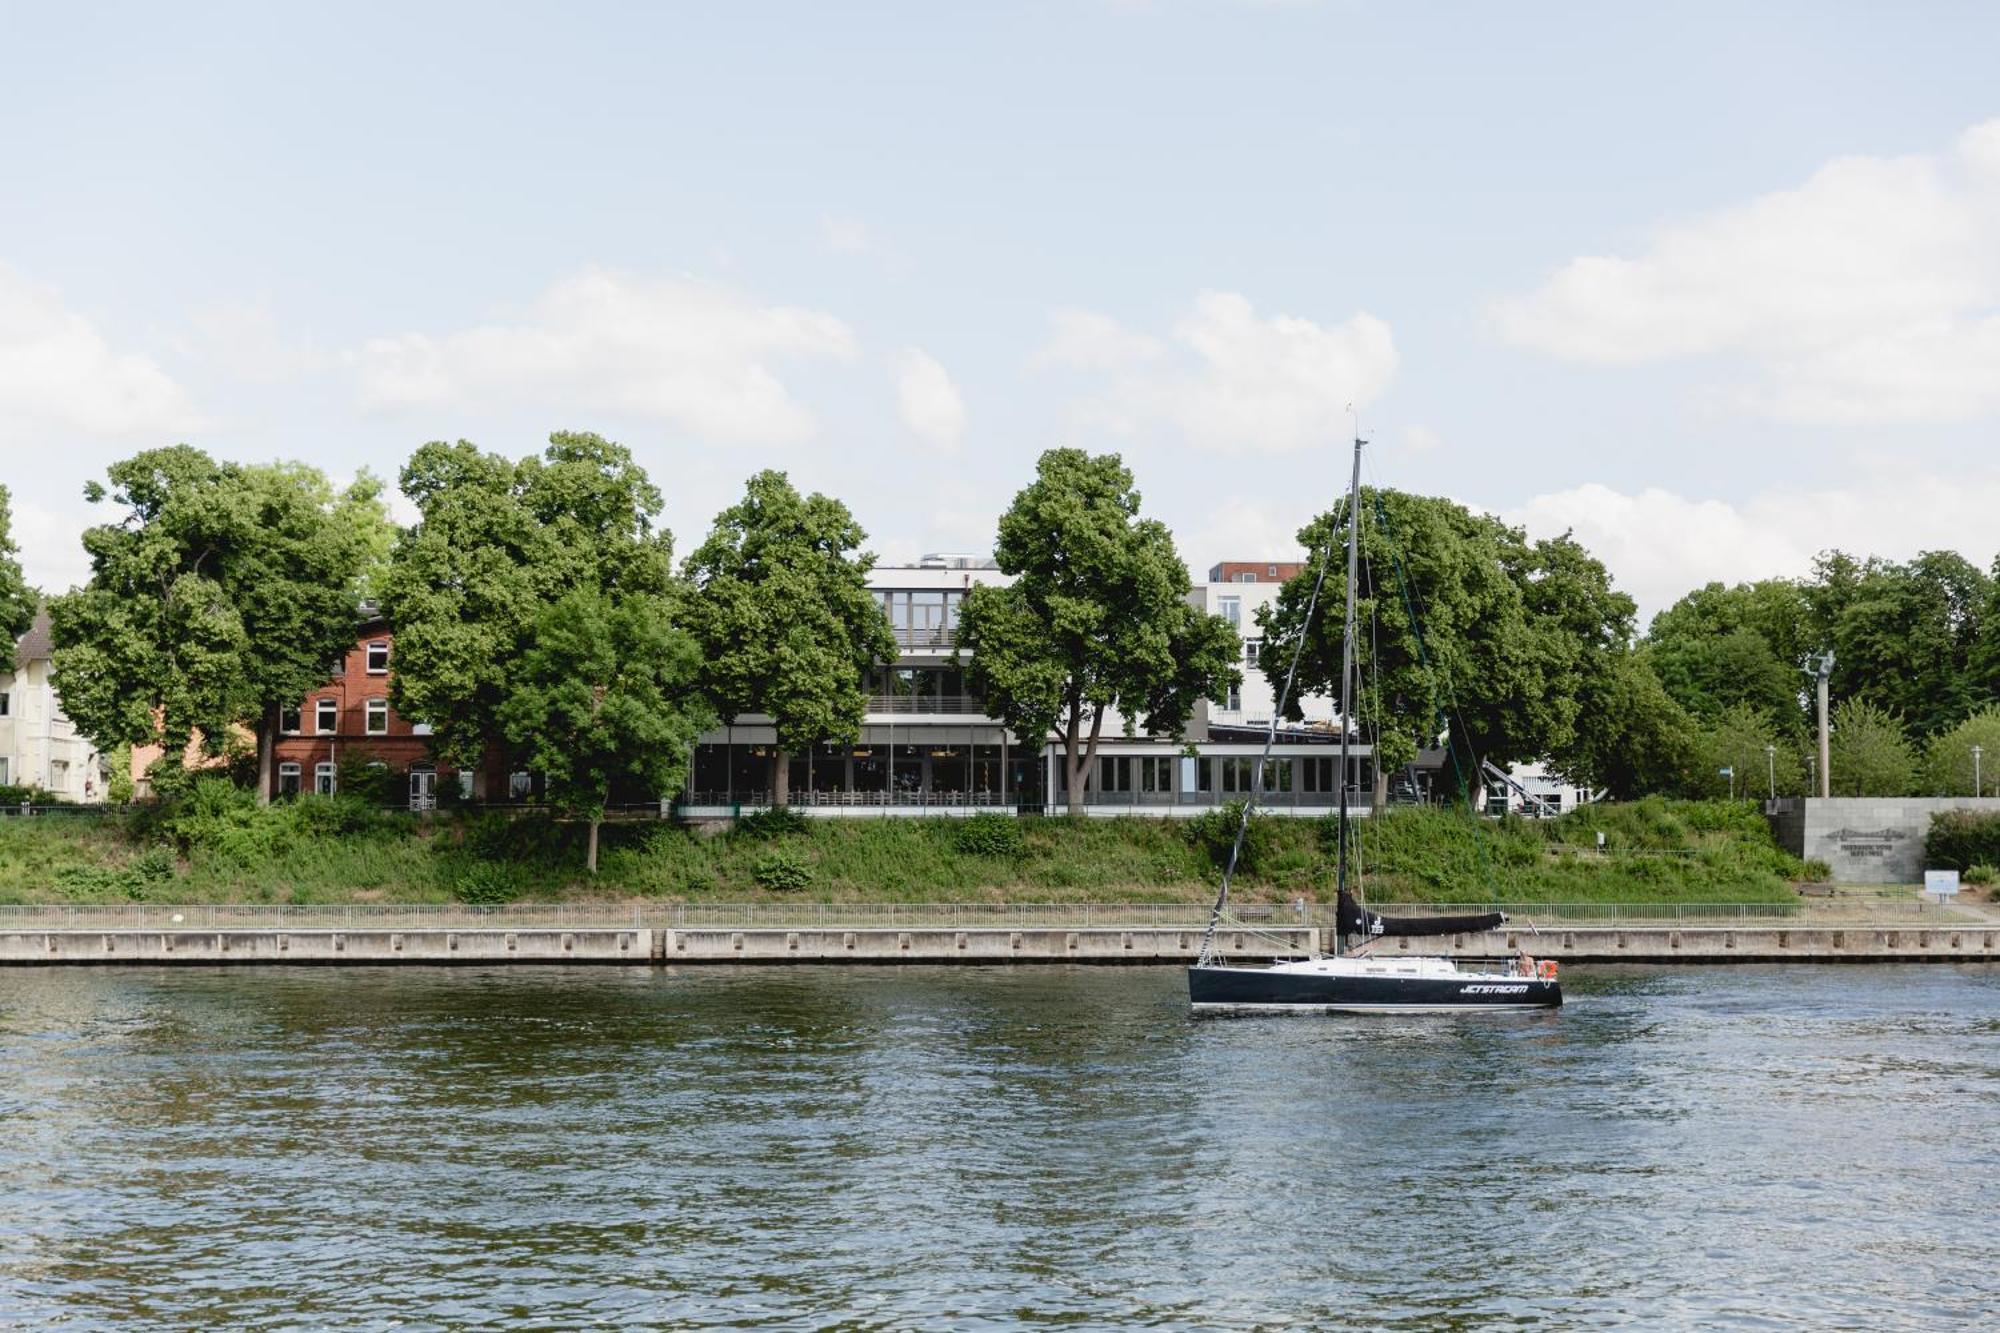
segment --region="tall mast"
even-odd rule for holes
[[[1345,613],[1342,646],[1342,677],[1340,689],[1340,708],[1341,724],[1337,865],[1337,894],[1346,892],[1348,872],[1348,798],[1350,738],[1353,724],[1355,642],[1361,452],[1365,441],[1357,436],[1354,441],[1352,473],[1349,495]],[[1339,936],[1337,896],[1335,942],[1338,951]]]

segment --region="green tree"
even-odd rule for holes
[[[1164,524],[1139,517],[1141,498],[1117,454],[1093,456],[1076,449],[1052,449],[1040,455],[1035,480],[1018,493],[999,522],[996,561],[1014,582],[970,589],[960,615],[959,648],[970,653],[967,678],[992,713],[1030,745],[1057,731],[1064,749],[1069,811],[1081,815],[1105,720],[1117,714],[1155,734],[1180,736],[1199,699],[1220,697],[1240,681],[1240,640],[1227,622],[1189,605],[1190,579]]]
[[[1799,794],[1804,786],[1801,750],[1795,739],[1781,732],[1767,715],[1750,703],[1731,704],[1700,730],[1699,764],[1686,783],[1687,794],[1712,798],[1734,793],[1740,799],[1760,798],[1767,793],[1774,779],[1779,795]]]
[[[642,594],[626,595],[579,587],[545,608],[536,620],[531,648],[512,666],[510,689],[498,712],[507,737],[545,777],[550,801],[571,816],[588,821],[587,869],[597,872],[599,829],[614,788],[635,787],[660,797],[683,787],[696,737],[714,721],[713,711],[698,690],[702,654],[692,635],[675,624],[675,608],[667,598]]]
[[[1834,705],[1831,715],[1832,733],[1830,744],[1831,792],[1837,796],[1900,796],[1912,793],[1916,780],[1916,760],[1901,717],[1865,699],[1851,698]]]
[[[1554,748],[1548,757],[1553,770],[1578,785],[1606,789],[1613,799],[1627,800],[1641,795],[1682,791],[1694,781],[1701,735],[1695,722],[1662,686],[1651,665],[1649,653],[1641,647],[1611,655],[1604,669],[1582,679],[1577,716],[1569,741]]]
[[[5,485],[0,485],[0,672],[11,671],[15,668],[14,652],[16,641],[31,627],[38,599],[26,583],[18,557],[19,548],[12,539],[10,495]]]
[[[1978,677],[1984,619],[1994,586],[1983,571],[1952,551],[1925,552],[1906,564],[1875,559],[1859,562],[1836,551],[1820,559],[1815,597],[1817,627],[1837,655],[1832,690],[1837,697],[1863,696],[1900,717],[1914,735],[1927,736],[1952,726],[1993,698]]]
[[[386,520],[378,482],[365,473],[340,492],[318,471],[303,464],[246,465],[216,461],[196,448],[180,445],[141,453],[108,469],[109,487],[92,482],[85,495],[93,504],[109,501],[123,511],[116,521],[92,527],[83,535],[92,570],[88,584],[51,602],[55,683],[71,719],[105,751],[122,744],[162,743],[167,755],[180,755],[197,730],[210,753],[221,753],[237,727],[256,738],[259,802],[270,799],[272,749],[282,708],[295,705],[352,645],[360,600]]]
[[[1519,530],[1443,498],[1364,489],[1360,547],[1367,567],[1356,603],[1361,689],[1353,712],[1378,747],[1376,805],[1386,801],[1387,776],[1448,730],[1476,761],[1460,773],[1475,785],[1478,758],[1503,765],[1565,752],[1574,734],[1582,676],[1594,672],[1609,684],[1610,654],[1630,630],[1631,602],[1609,588],[1608,576],[1568,538],[1536,547]],[[1310,561],[1259,617],[1265,637],[1264,670],[1276,686],[1289,663],[1320,562],[1333,558],[1318,610],[1306,634],[1299,689],[1338,694],[1341,660],[1346,499],[1300,532]],[[1546,592],[1531,586],[1544,577],[1552,581]]]
[[[1691,592],[1654,618],[1647,637],[1653,665],[1666,692],[1695,718],[1711,723],[1732,705],[1747,704],[1762,713],[1788,737],[1802,727],[1804,679],[1798,666],[1806,653],[1818,647],[1808,623],[1805,597],[1798,585],[1785,579],[1727,586],[1716,582]]]
[[[1989,705],[1949,730],[1933,736],[1926,746],[1922,768],[1922,790],[1928,794],[1948,796],[1993,792],[2000,788],[2000,706]],[[1972,750],[1975,745],[1982,751],[1976,767]],[[1981,791],[1974,791],[1975,767]]]
[[[865,673],[873,663],[893,660],[898,650],[885,614],[866,584],[875,557],[860,549],[866,535],[842,502],[817,493],[802,497],[781,472],[765,470],[750,478],[742,500],[719,514],[708,538],[686,561],[684,575],[693,586],[687,621],[704,652],[704,688],[724,716],[768,715],[777,735],[772,772],[773,803],[788,805],[790,754],[820,741],[849,745],[858,738],[866,706]]]
[[[434,752],[456,766],[476,765],[485,747],[504,733],[498,717],[515,665],[532,646],[535,626],[546,608],[574,590],[615,591],[626,596],[672,598],[674,587],[671,535],[655,528],[663,498],[625,448],[592,433],[555,433],[543,454],[516,461],[480,451],[470,443],[431,442],[418,449],[401,472],[401,489],[418,509],[419,521],[397,541],[382,588],[382,608],[396,629],[396,669],[390,689],[398,712],[432,726]]]

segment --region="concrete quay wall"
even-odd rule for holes
[[[1194,960],[1199,951],[1203,929],[1198,925],[1158,927],[888,928],[733,929],[726,927],[663,930],[661,958],[667,963],[792,962],[831,963],[847,962],[974,963],[1034,962],[1151,963]],[[1223,929],[1218,942],[1226,953],[1262,957],[1309,957],[1319,936],[1312,926],[1292,926],[1251,931]]]
[[[1201,943],[1200,925],[1143,927],[921,928],[598,928],[347,930],[229,930],[63,929],[0,931],[0,965],[103,965],[664,964],[1011,963],[1159,964],[1193,961]],[[1378,940],[1369,950],[1377,956],[1442,954],[1465,960],[1510,958],[1519,951],[1570,963],[1638,963],[2000,961],[2000,926],[1944,924],[1919,927],[1773,924],[1738,926],[1514,929],[1439,938]],[[1224,955],[1239,961],[1303,956],[1332,941],[1307,926],[1254,931],[1224,929],[1218,941]]]
[[[1434,939],[1383,939],[1369,950],[1376,956],[1439,954],[1465,959],[1510,957],[1524,949],[1536,957],[1580,963],[1698,963],[2000,961],[2000,926],[1945,924],[1920,926],[1799,926],[1787,924],[1740,927],[1673,927],[1505,930]]]
[[[646,963],[653,957],[656,933],[648,929],[552,929],[282,930],[268,929],[166,930],[86,928],[0,931],[0,964],[319,964],[323,965],[549,963]]]

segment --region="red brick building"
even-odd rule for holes
[[[460,795],[471,796],[474,774],[435,763],[431,753],[428,727],[401,718],[389,700],[394,638],[386,621],[378,617],[362,622],[354,645],[325,684],[309,693],[295,709],[284,710],[274,754],[273,795],[338,791],[341,771],[376,764],[402,779],[393,788],[416,808],[427,808],[437,800],[439,782],[457,783]],[[508,792],[508,775],[488,772],[483,794],[501,798]],[[496,758],[485,767],[500,768]]]
[[[1283,583],[1301,573],[1306,566],[1300,562],[1260,561],[1226,561],[1213,565],[1207,578],[1209,583]]]

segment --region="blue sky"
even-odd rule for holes
[[[1545,532],[1574,526],[1650,610],[1706,578],[1799,572],[1826,545],[1901,555],[1953,545],[1984,565],[2000,547],[2000,11],[1991,6],[1444,6],[1081,1],[1032,5],[398,6],[5,7],[0,86],[0,466],[31,576],[57,587],[81,576],[82,483],[124,452],[182,438],[235,458],[293,457],[388,475],[424,439],[462,437],[519,455],[557,428],[594,429],[630,444],[662,484],[684,549],[755,468],[774,465],[850,501],[885,556],[980,548],[1040,449],[1059,443],[1123,451],[1197,574],[1217,558],[1273,554],[1341,485],[1347,402],[1358,403],[1377,481],[1452,495]]]

